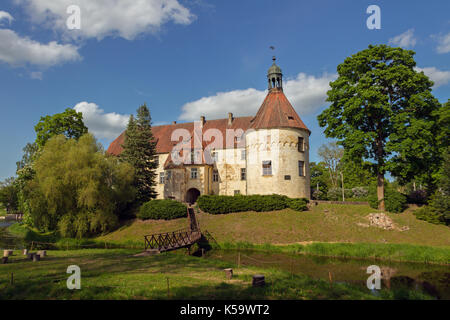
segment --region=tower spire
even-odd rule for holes
[[[267,76],[268,78],[268,87],[269,91],[278,90],[283,90],[282,81],[282,73],[281,68],[277,65],[276,64],[276,58],[274,55],[272,58],[273,62],[272,66],[269,68]]]

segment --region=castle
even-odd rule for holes
[[[234,117],[232,113],[228,113],[228,118],[208,121],[203,115],[199,121],[188,123],[178,123],[174,122],[170,125],[154,126],[152,131],[157,143],[156,147],[159,161],[158,178],[156,189],[159,199],[167,198],[194,203],[199,195],[208,194],[225,195],[280,194],[295,198],[304,197],[310,199],[309,140],[310,132],[283,93],[283,82],[282,71],[273,58],[273,63],[268,72],[268,93],[255,117]],[[125,136],[123,132],[108,148],[108,153],[117,155],[121,153]]]

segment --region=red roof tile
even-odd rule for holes
[[[250,128],[255,129],[259,129],[280,128],[284,127],[304,129],[310,132],[310,131],[303,122],[294,109],[284,94],[282,90],[274,88],[270,90],[254,119],[252,119]]]

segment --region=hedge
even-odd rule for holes
[[[187,215],[187,207],[183,204],[177,201],[173,200],[166,199],[164,200],[152,200],[143,204],[140,208],[137,217],[143,220],[151,219],[158,220],[169,220],[188,216]]]
[[[199,208],[203,211],[212,214],[223,214],[235,212],[253,211],[260,212],[274,211],[289,208],[298,211],[304,211],[307,207],[308,200],[303,198],[296,199],[292,199],[285,196],[273,194],[275,195],[252,195],[248,196],[242,195],[231,196],[215,195],[203,195],[198,198],[197,203]]]

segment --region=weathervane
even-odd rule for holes
[[[269,48],[274,51],[275,49],[275,47],[274,46],[270,46]],[[276,59],[274,55],[272,59],[275,63],[275,61]]]

